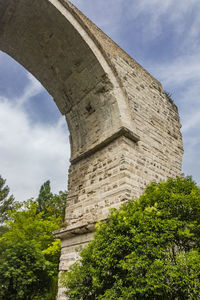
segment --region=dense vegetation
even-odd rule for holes
[[[182,179],[176,178],[159,184],[153,183],[148,186],[144,194],[136,201],[130,201],[122,206],[119,210],[112,210],[107,222],[97,223],[95,238],[80,254],[81,259],[71,267],[70,271],[63,275],[63,285],[68,288],[67,295],[69,299],[80,300],[118,299],[123,300],[146,299],[200,299],[200,188],[189,178]],[[60,241],[53,238],[52,232],[60,227],[63,221],[66,198],[67,194],[61,191],[57,196],[51,192],[50,181],[45,182],[41,187],[37,198],[28,200],[23,203],[17,203],[13,196],[9,196],[9,189],[4,179],[0,176],[0,300],[54,300],[57,292],[58,263],[60,254]]]
[[[88,299],[106,300],[119,299],[123,300],[146,299],[200,299],[200,188],[189,178],[183,179],[179,178],[175,180],[171,179],[159,184],[153,183],[148,186],[144,194],[135,202],[131,201],[124,205],[118,210],[113,210],[106,223],[97,223],[95,238],[80,254],[80,260],[71,267],[70,271],[63,275],[63,285],[69,289],[66,293],[69,299]]]
[[[50,181],[45,182],[41,187],[40,192],[36,200],[32,199],[20,204],[15,202],[13,196],[9,196],[9,188],[5,184],[5,180],[0,178],[2,183],[0,186],[0,209],[3,213],[1,218],[0,235],[0,300],[33,300],[54,300],[57,292],[57,285],[58,267],[60,252],[60,241],[53,238],[52,232],[60,227],[64,217],[64,212],[67,194],[61,191],[58,195],[51,194]]]

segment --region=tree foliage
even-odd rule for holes
[[[9,195],[10,191],[9,187],[6,184],[5,186],[6,180],[1,177],[1,174],[0,176],[0,225],[2,225],[7,219],[8,221],[9,216],[9,212],[16,208],[16,203],[15,203],[13,195]]]
[[[65,208],[66,198],[66,192],[60,192],[58,196],[51,193],[50,182],[48,181],[41,186],[38,198],[26,201],[20,206],[18,205],[18,209],[12,210],[9,215],[9,219],[5,223],[5,229],[0,236],[0,300],[54,300],[56,296],[57,290],[58,269],[60,254],[60,240],[54,238],[52,232],[60,228],[63,218],[63,213]],[[5,191],[9,191],[8,186]]]
[[[60,221],[54,215],[44,219],[43,216],[43,212],[37,214],[37,204],[32,201],[27,201],[23,210],[15,212],[11,214],[12,219],[7,222],[8,230],[0,239],[0,299],[3,300],[26,299],[37,299],[38,296],[43,299],[51,286],[58,273],[58,264],[60,253],[60,241],[53,238],[52,232],[60,227]],[[50,298],[47,300],[54,299],[55,298]]]
[[[50,181],[48,180],[41,186],[39,194],[36,200],[38,204],[38,212],[45,212],[45,216],[56,215],[57,217],[61,217],[62,221],[64,221],[65,215],[65,210],[66,204],[67,194],[66,190],[65,192],[60,191],[59,194],[53,194],[51,191]]]
[[[97,224],[94,240],[80,252],[80,261],[76,262],[63,277],[63,285],[68,289],[66,293],[69,299],[79,300],[100,299],[108,300],[117,299],[123,300],[146,299],[200,299],[200,188],[189,178],[182,179],[176,178],[159,184],[153,183],[148,186],[144,194],[135,202],[131,201],[121,207],[118,211],[114,209],[106,222]]]

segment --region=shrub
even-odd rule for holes
[[[190,178],[184,178],[170,179],[166,182],[150,184],[142,196],[136,202],[130,201],[117,210],[112,211],[106,222],[97,224],[94,239],[80,252],[80,260],[73,265],[68,272],[63,275],[63,284],[67,289],[66,293],[69,299],[110,299],[132,300],[137,299],[200,299],[200,189]]]

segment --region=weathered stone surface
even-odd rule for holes
[[[92,238],[96,221],[106,219],[110,208],[119,206],[129,199],[138,197],[143,191],[148,183],[153,180],[159,181],[180,175],[181,171],[183,149],[179,118],[177,107],[166,97],[161,84],[128,55],[79,11],[68,0],[0,0],[0,48],[18,61],[36,76],[53,97],[61,113],[65,115],[69,127],[71,147],[71,166],[69,171],[68,196],[66,215],[66,227],[55,233],[62,241],[62,250],[60,266],[60,270],[65,270],[78,258],[75,249],[78,245],[86,245]],[[59,288],[58,300],[65,299],[62,288]]]

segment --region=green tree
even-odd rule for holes
[[[125,203],[118,211],[114,209],[106,222],[97,224],[94,240],[89,243],[80,253],[80,261],[76,262],[63,277],[63,285],[69,289],[66,293],[69,299],[88,299],[106,300],[118,299],[122,300],[147,299],[200,299],[200,188],[189,178],[182,179],[176,178],[159,184],[153,183],[148,186],[144,194],[136,201]]]
[[[36,200],[38,204],[38,211],[40,212],[42,211],[46,213],[47,212],[48,202],[49,204],[49,199],[51,199],[53,195],[51,192],[50,181],[48,180],[49,181],[43,182],[45,183],[41,186],[38,197]]]
[[[13,195],[9,195],[10,191],[9,187],[6,184],[5,186],[6,180],[1,177],[1,174],[0,176],[0,225],[2,225],[7,219],[8,221],[9,216],[9,212],[16,208],[16,203],[14,200],[14,199]]]
[[[36,201],[38,204],[38,212],[44,212],[44,216],[55,215],[58,217],[61,217],[62,221],[64,221],[65,215],[65,210],[67,197],[67,193],[66,191],[64,192],[60,191],[59,194],[53,194],[51,191],[50,181],[48,180],[41,186],[38,197],[37,197]]]
[[[53,238],[52,232],[60,227],[61,218],[58,218],[54,215],[44,218],[44,212],[38,213],[38,204],[30,200],[23,205],[22,209],[11,213],[11,217],[7,224],[8,230],[0,239],[0,300],[27,300],[31,299],[50,300],[54,300],[56,292],[56,284],[58,272],[58,265],[60,254],[60,241]],[[52,286],[54,289],[52,292]]]

